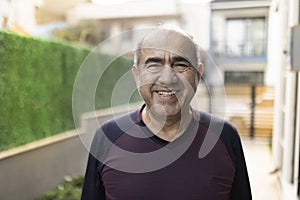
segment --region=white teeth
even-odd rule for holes
[[[159,91],[159,93],[158,91],[159,95],[166,96],[170,96],[175,95],[175,92],[174,91],[168,92]]]

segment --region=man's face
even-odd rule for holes
[[[199,71],[192,64],[195,59],[195,55],[194,48],[190,48],[190,44],[184,44],[187,42],[191,43],[187,38],[176,35],[176,39],[172,45],[178,49],[174,49],[176,53],[174,53],[173,49],[152,48],[144,48],[144,44],[142,46],[139,62],[139,66],[134,66],[133,71],[140,93],[148,108],[157,115],[170,116],[180,116],[182,112],[188,111],[190,103],[195,93],[200,77]],[[155,41],[147,41],[143,42],[146,44],[152,43],[150,46],[156,46]],[[177,54],[179,51],[181,55]]]

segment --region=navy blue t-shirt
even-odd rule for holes
[[[123,200],[166,200],[248,200],[252,199],[247,169],[239,136],[235,128],[229,123],[223,120],[218,119],[204,112],[193,111],[194,115],[193,119],[186,131],[179,137],[175,140],[171,142],[166,141],[158,137],[149,130],[142,121],[141,114],[141,110],[138,110],[107,122],[102,127],[98,129],[93,141],[89,158],[82,194],[82,200],[94,200],[99,199],[114,200],[118,199]],[[204,157],[199,156],[200,148],[208,144],[214,144]]]

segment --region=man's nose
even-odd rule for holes
[[[173,84],[177,82],[178,80],[178,78],[175,71],[174,70],[170,65],[165,65],[160,73],[160,75],[158,81],[160,84],[167,85]]]

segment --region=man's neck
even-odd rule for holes
[[[182,135],[189,125],[192,119],[192,109],[188,109],[187,108],[185,112],[182,112],[175,116],[158,116],[153,113],[149,110],[147,106],[143,109],[142,114],[142,118],[147,127],[157,136],[167,141],[172,141],[179,137],[181,135]]]

